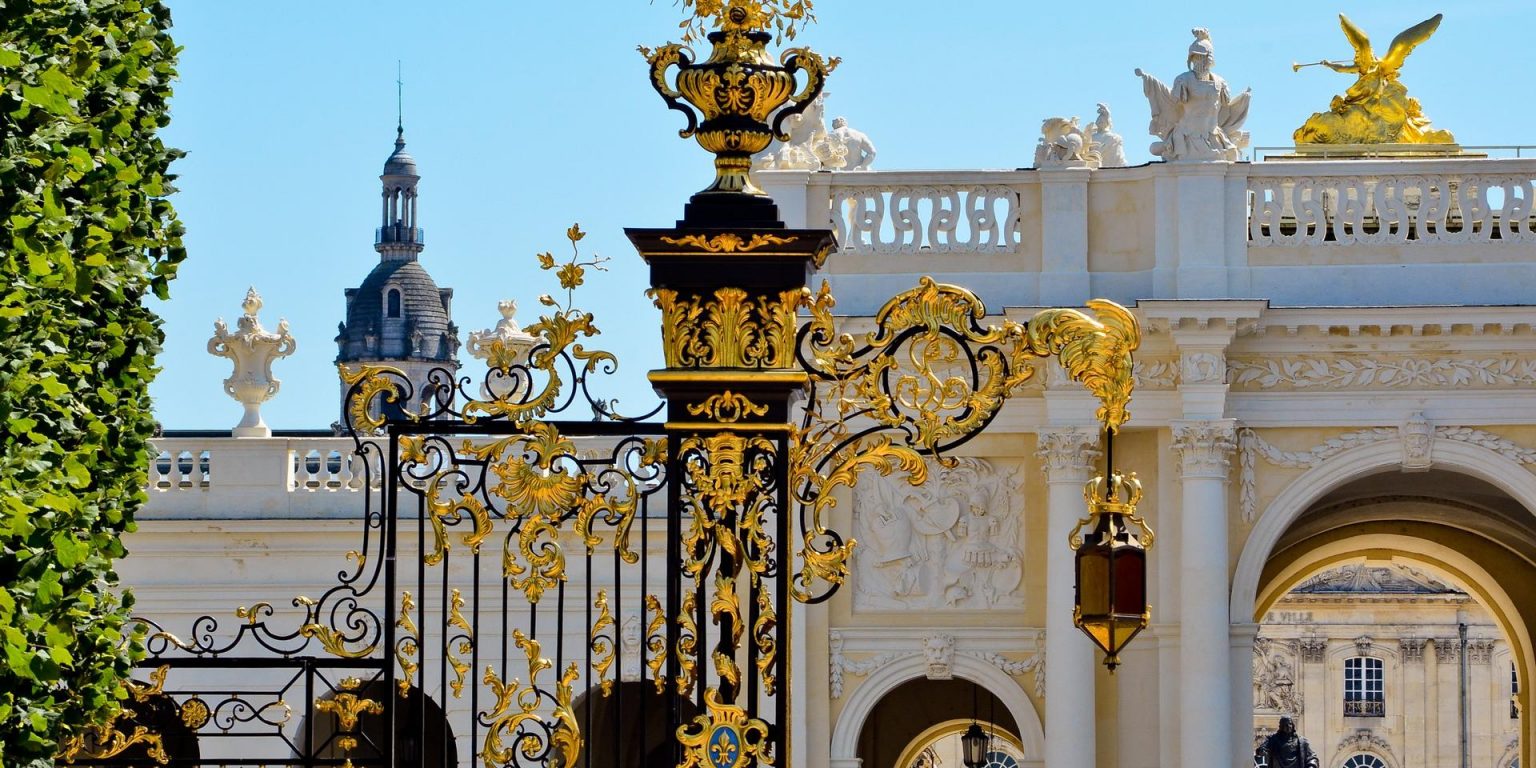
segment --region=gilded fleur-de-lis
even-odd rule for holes
[[[725,730],[719,730],[717,734],[716,742],[711,746],[711,754],[717,766],[733,766],[736,760],[737,746]]]
[[[336,746],[344,752],[349,752],[357,746],[356,735],[359,717],[364,714],[382,715],[385,709],[380,702],[360,696],[352,692],[361,687],[361,681],[355,677],[349,677],[342,680],[338,688],[342,690],[329,699],[322,698],[314,701],[315,711],[333,714],[337,719],[337,731]]]

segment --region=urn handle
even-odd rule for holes
[[[698,126],[698,116],[692,107],[683,100],[681,94],[670,85],[667,78],[667,71],[673,64],[684,70],[693,64],[692,49],[680,44],[670,43],[657,48],[654,52],[643,46],[639,46],[638,50],[646,59],[650,66],[651,85],[664,100],[669,108],[684,113],[688,121],[686,128],[679,130],[679,136],[684,139],[693,136]]]
[[[827,77],[841,61],[837,56],[826,60],[819,54],[806,47],[800,47],[785,50],[780,58],[780,62],[789,73],[804,72],[805,82],[800,92],[791,97],[792,103],[779,110],[771,126],[771,131],[779,141],[787,142],[791,137],[781,129],[783,122],[791,116],[800,114],[821,94]]]

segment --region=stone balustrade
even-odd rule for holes
[[[1500,159],[1492,160],[1339,161],[1323,163],[1265,163],[1251,166],[1248,175],[1250,241],[1254,247],[1279,246],[1341,247],[1350,245],[1507,243],[1520,244],[1536,243],[1536,214],[1532,208],[1533,181],[1536,177],[1536,159]]]
[[[973,286],[990,305],[1027,306],[1080,303],[1093,295],[1130,303],[1142,299],[1266,298],[1281,305],[1509,304],[1528,300],[1520,287],[1536,281],[1536,267],[1526,255],[1536,236],[1536,158],[1373,159],[1270,159],[1260,163],[1153,163],[1135,167],[944,171],[873,171],[857,173],[757,172],[758,182],[774,196],[789,226],[826,227],[836,232],[840,250],[826,268],[839,295],[839,311],[866,315],[922,273]],[[1407,262],[1425,266],[1410,275],[1400,269]]]
[[[351,438],[302,437],[298,438],[163,437],[152,440],[148,483],[149,501],[140,518],[356,517],[361,514],[364,485],[379,486],[381,474],[377,466],[367,473]]]

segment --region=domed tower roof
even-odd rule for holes
[[[403,126],[397,129],[397,137],[393,153],[387,158],[383,171],[383,176],[400,176],[419,177],[415,160],[405,149],[405,141],[403,137]]]
[[[375,249],[381,258],[358,287],[346,290],[346,317],[337,335],[338,363],[381,362],[413,370],[445,365],[457,369],[458,331],[451,319],[451,289],[440,288],[417,259],[424,248],[424,232],[417,220],[418,176],[414,159],[406,152],[402,129],[398,130],[394,151],[386,161],[382,181],[381,222],[375,233]]]
[[[441,289],[418,261],[384,260],[373,269],[358,288],[347,290],[347,318],[340,339],[339,363],[354,360],[405,359],[453,361],[457,348],[457,327],[452,323],[450,313],[452,289]]]

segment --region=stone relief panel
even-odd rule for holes
[[[1258,637],[1254,645],[1254,699],[1256,711],[1294,716],[1302,714],[1302,701],[1296,690],[1296,669],[1295,654],[1290,646],[1264,637]]]
[[[1015,463],[996,465],[988,460],[966,457],[950,470],[930,463],[930,480],[924,487],[913,487],[898,477],[865,477],[855,490],[854,535],[863,549],[855,561],[854,610],[861,611],[924,609],[961,609],[1022,608],[1023,546],[1021,467]]]

